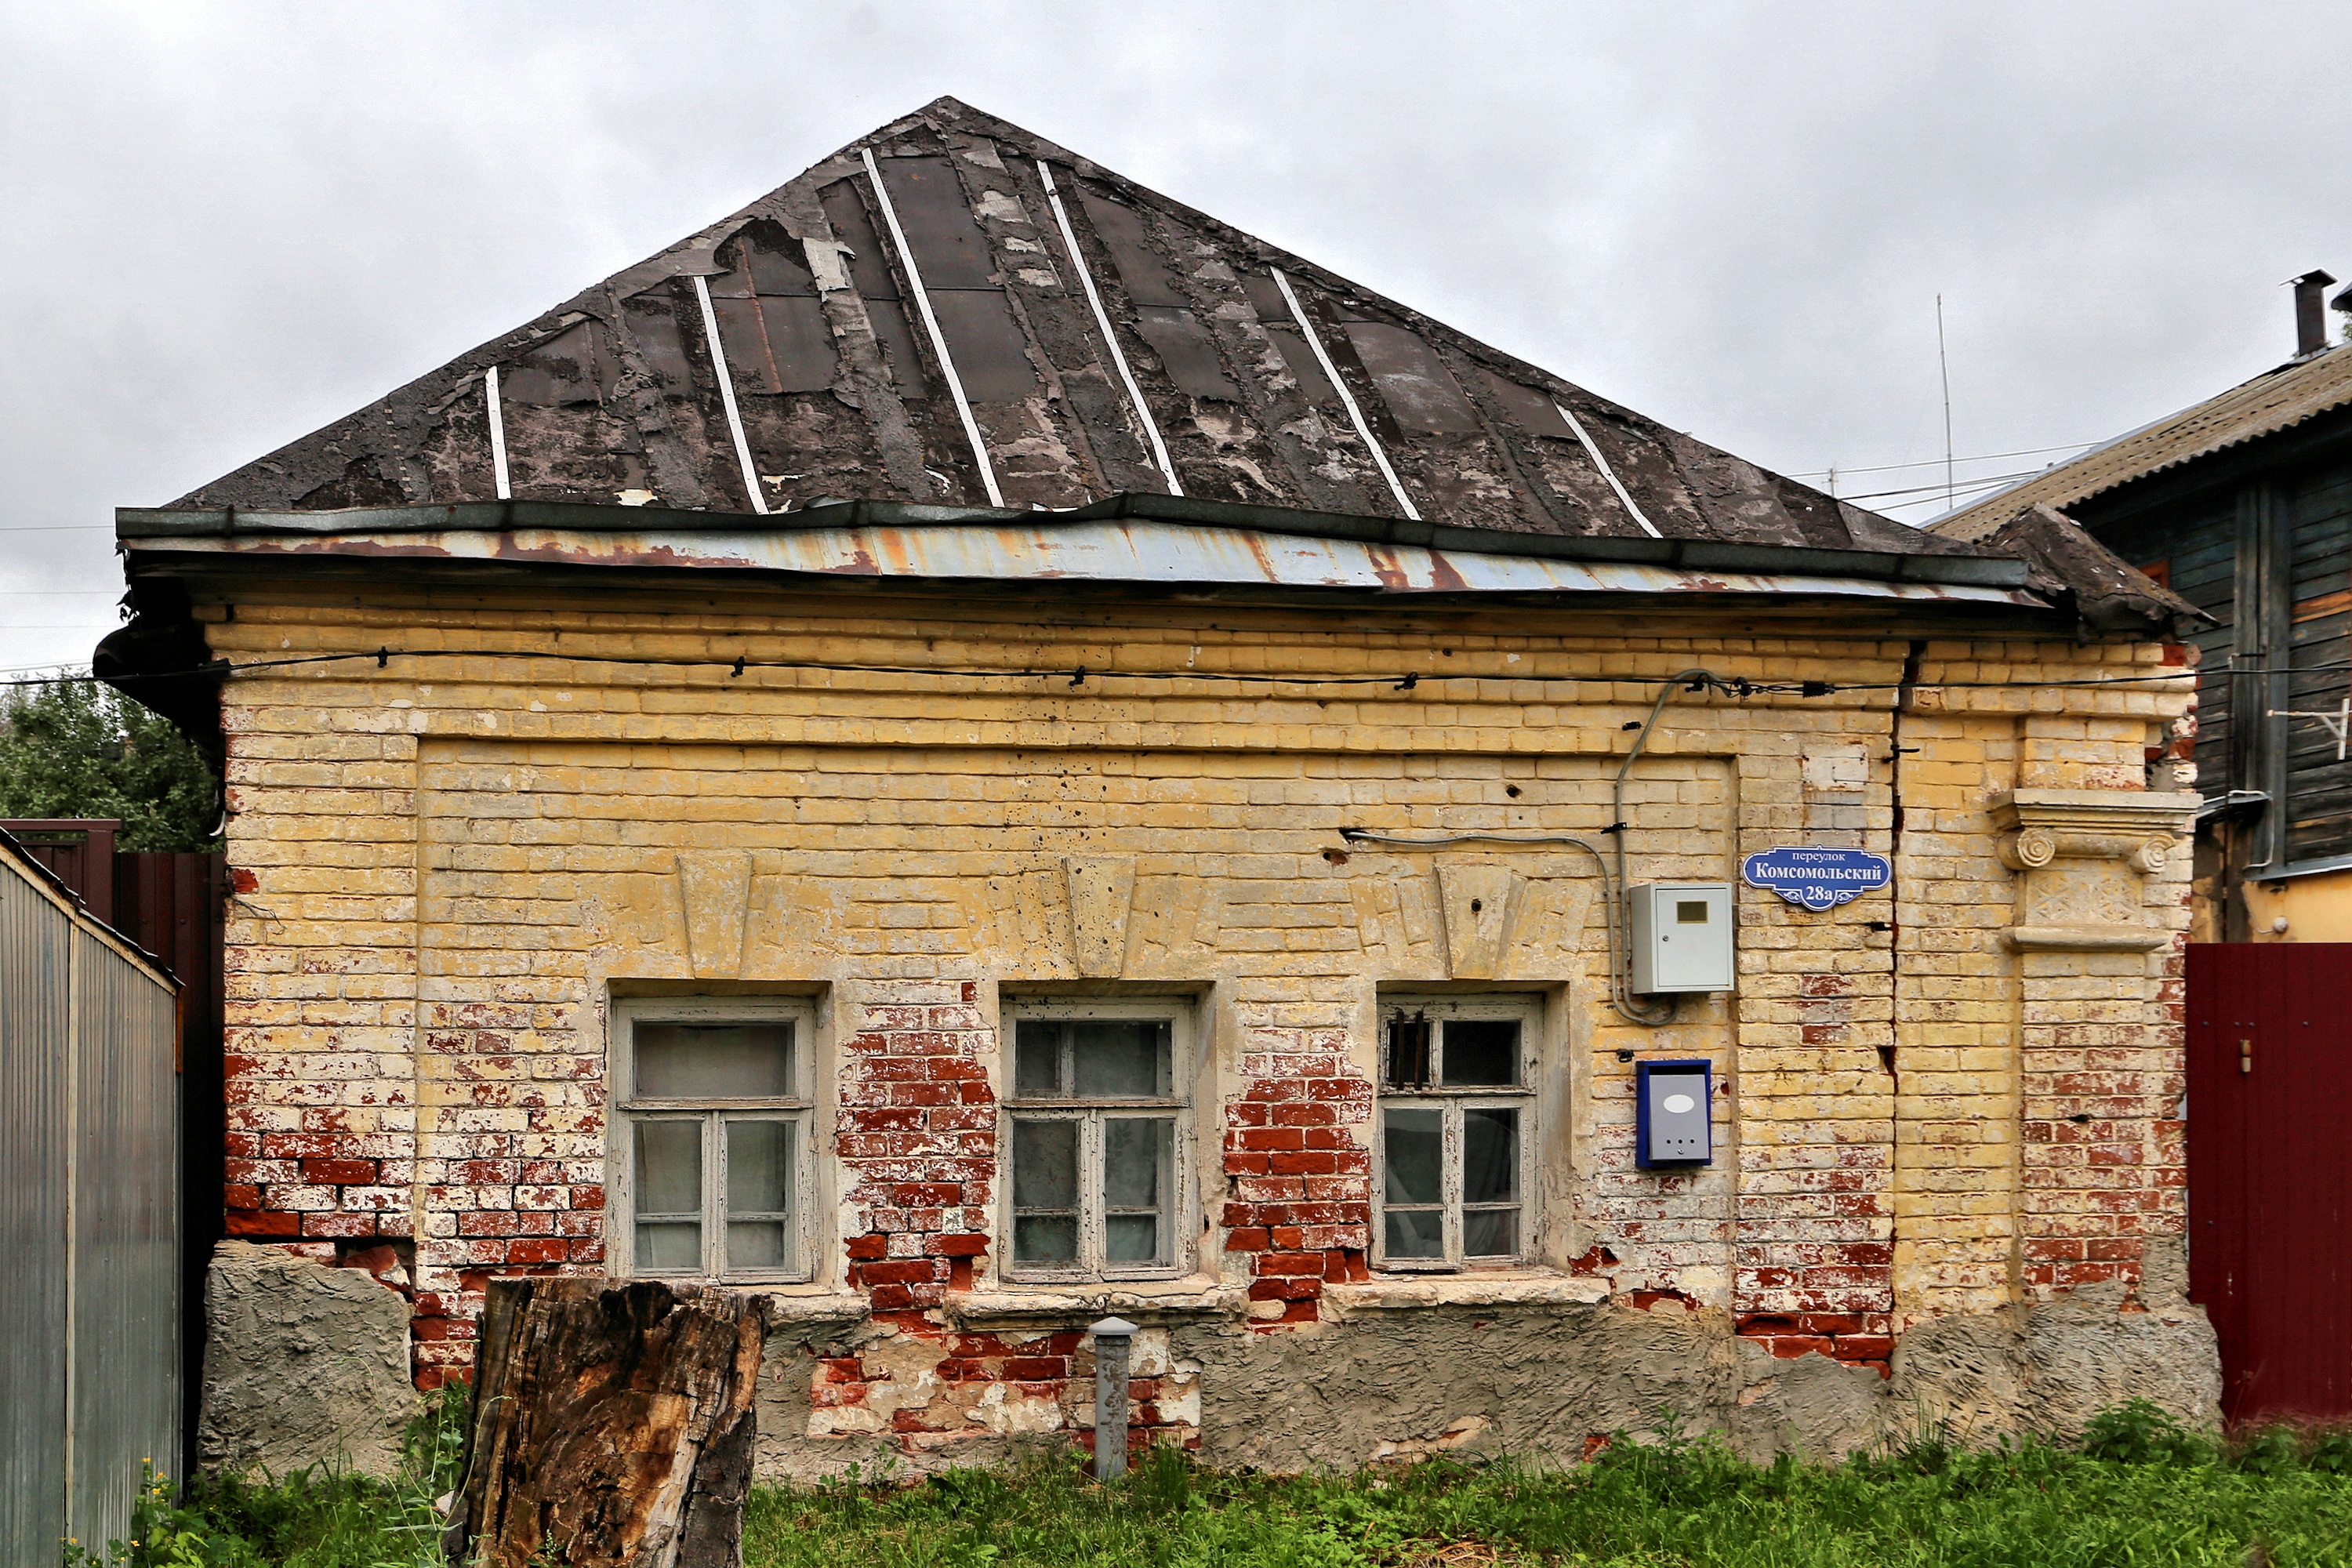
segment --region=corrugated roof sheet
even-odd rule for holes
[[[1952,540],[1978,542],[2037,504],[2062,510],[2125,484],[2231,447],[2284,430],[2329,410],[2352,404],[2352,344],[2277,367],[2215,397],[2140,428],[1928,525],[1930,531]]]
[[[189,494],[175,507],[319,510],[512,500],[633,504],[716,513],[785,513],[835,499],[1065,510],[1121,494],[1153,494],[1523,533],[1711,540],[1912,555],[1981,553],[1968,544],[1922,534],[1698,442],[953,100],[943,99],[869,135],[740,211],[352,415]]]

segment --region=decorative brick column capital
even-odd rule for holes
[[[2027,951],[2148,951],[2165,944],[2174,933],[2148,925],[2143,907],[2142,878],[2161,873],[2179,836],[2188,830],[2200,799],[2196,795],[2132,791],[2019,789],[1996,797],[1991,812],[2001,862],[2019,875],[2017,922],[2006,934],[2010,946]]]

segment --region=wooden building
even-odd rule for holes
[[[2188,635],[2200,659],[2195,724],[2150,762],[2168,786],[2199,788],[2197,941],[2352,942],[2352,763],[2347,731],[2352,710],[2352,345],[2326,347],[2319,299],[2333,279],[2318,271],[2297,280],[2298,354],[2231,390],[2142,427],[1931,525],[1948,539],[1983,540],[2035,507],[2052,507],[2204,613],[2209,621]]]

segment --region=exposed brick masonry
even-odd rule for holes
[[[971,606],[856,613],[819,599],[756,615],[247,607],[209,629],[224,655],[454,643],[769,658],[1356,673],[1444,666],[1415,690],[1318,700],[1125,681],[1040,691],[918,677],[765,671],[726,677],[541,658],[318,668],[239,679],[226,695],[236,883],[229,950],[229,1228],[330,1260],[412,1247],[420,1384],[468,1366],[483,1285],[495,1274],[604,1266],[605,1001],[616,983],[829,988],[835,1171],[819,1288],[860,1294],[903,1338],[825,1368],[814,1395],[835,1430],[943,1440],[961,1432],[1083,1426],[1083,1349],[1068,1331],[961,1333],[940,1310],[999,1279],[998,989],[1078,979],[1062,856],[1121,856],[1133,868],[1122,979],[1205,986],[1197,1292],[1223,1284],[1263,1331],[1316,1320],[1331,1284],[1370,1278],[1374,986],[1470,979],[1571,986],[1549,1160],[1576,1159],[1541,1215],[1549,1254],[1634,1307],[1670,1299],[1720,1311],[1781,1356],[1815,1351],[1884,1369],[1895,1336],[1924,1317],[2139,1273],[2146,1247],[2180,1234],[2179,961],[2174,952],[2009,952],[2020,882],[1997,858],[1989,806],[2006,789],[2132,787],[2182,712],[2186,690],[1938,689],[1937,680],[2053,680],[2159,661],[2157,647],[1931,642],[1904,731],[1904,839],[1895,845],[1886,692],[1676,701],[1652,741],[1626,801],[1637,877],[1719,879],[1746,849],[1808,839],[1899,850],[1899,892],[1814,916],[1743,889],[1739,993],[1685,1002],[1673,1027],[1639,1031],[1609,1013],[1590,862],[1497,849],[1448,850],[1444,863],[1511,867],[1511,927],[1491,961],[1450,931],[1429,853],[1338,851],[1340,826],[1598,833],[1609,824],[1607,778],[1655,688],[1635,680],[1705,662],[1729,675],[1892,682],[1906,642],[1570,637],[1532,619],[1364,630],[1273,611],[1222,630],[1139,615],[1115,642]],[[1631,1064],[1620,1052],[1717,1061],[1718,1161],[1690,1174],[1634,1169]],[[2178,867],[2123,884],[2156,927],[2186,926]],[[1193,1396],[1172,1365],[1136,1383],[1173,1430]],[[697,894],[693,855],[725,855],[741,905]]]

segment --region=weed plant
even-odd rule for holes
[[[316,1464],[281,1478],[235,1475],[203,1479],[186,1487],[175,1503],[168,1481],[147,1467],[128,1535],[100,1553],[69,1542],[63,1560],[71,1568],[106,1564],[110,1568],[446,1568],[439,1540],[443,1522],[435,1500],[456,1486],[464,1437],[467,1390],[450,1384],[411,1421],[404,1433],[401,1460],[391,1481],[374,1479],[339,1465]]]

